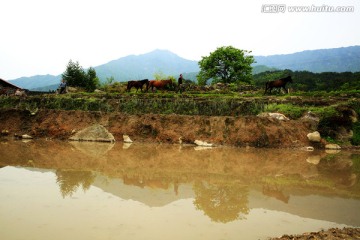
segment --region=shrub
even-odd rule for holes
[[[283,114],[292,119],[296,119],[300,118],[307,109],[303,107],[292,105],[294,104],[269,104],[265,107],[264,111],[267,112],[279,112]]]
[[[360,122],[358,122],[354,124],[353,127],[353,138],[351,139],[351,143],[354,145],[358,145],[356,146],[360,145]]]

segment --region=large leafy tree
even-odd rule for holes
[[[99,85],[99,80],[96,74],[96,72],[94,68],[90,67],[87,72],[80,66],[79,62],[74,62],[70,60],[67,66],[65,71],[62,75],[62,79],[66,81],[68,86],[79,87],[83,88],[86,90],[90,92],[94,91]]]
[[[250,83],[252,74],[252,68],[251,64],[255,62],[254,57],[250,55],[251,51],[237,49],[231,46],[227,46],[218,48],[208,56],[203,57],[199,62],[200,71],[197,77],[199,85],[205,85],[209,79],[212,79],[212,82],[233,83],[239,83],[241,82]]]

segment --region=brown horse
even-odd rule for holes
[[[143,87],[144,83],[146,86],[146,90],[148,89],[149,81],[148,79],[144,79],[142,80],[134,80],[128,81],[127,87],[127,91],[130,92],[131,88],[134,87],[136,88],[136,93],[140,87],[141,92],[143,91]]]
[[[154,90],[154,88],[159,89],[166,89],[164,88],[169,87],[173,88],[174,86],[174,85],[171,79],[167,79],[169,80],[150,80],[149,83],[147,90],[148,90],[150,87],[153,92]]]
[[[265,87],[266,87],[264,95],[265,94],[266,94],[269,89],[269,93],[271,94],[271,90],[274,88],[280,88],[284,89],[285,92],[288,92],[285,86],[288,82],[292,83],[292,79],[291,76],[290,76],[283,78],[268,82],[267,81]]]

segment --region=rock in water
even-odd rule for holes
[[[213,147],[213,144],[205,142],[206,141],[196,140],[194,142],[197,146],[208,147]]]
[[[123,141],[126,143],[132,143],[133,142],[128,135],[123,135]]]
[[[21,136],[23,140],[24,139],[33,139],[33,137],[29,135],[25,134]]]
[[[78,132],[73,136],[69,138],[69,140],[80,141],[90,141],[109,142],[114,142],[115,140],[114,136],[109,132],[108,132],[106,128],[99,124],[95,124],[95,125],[89,127],[82,130]]]
[[[336,144],[335,144],[326,144],[325,149],[338,150],[342,148],[338,145]]]

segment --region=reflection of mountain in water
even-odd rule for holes
[[[253,186],[245,186],[231,180],[219,183],[207,182],[196,182],[178,185],[177,193],[174,189],[174,184],[169,184],[167,188],[155,188],[147,186],[142,187],[138,186],[125,184],[123,180],[118,178],[110,178],[106,176],[89,172],[84,172],[75,177],[76,170],[70,174],[61,174],[61,179],[64,183],[57,181],[62,195],[65,197],[71,196],[75,191],[86,190],[90,188],[90,180],[92,186],[111,194],[121,199],[140,202],[150,207],[162,207],[181,199],[194,199],[194,204],[197,209],[204,212],[212,221],[221,222],[230,222],[239,219],[246,218],[247,214],[253,209],[260,209],[277,211],[296,215],[301,217],[321,220],[356,226],[360,225],[359,211],[360,207],[360,201],[356,199],[336,197],[332,195],[322,195],[317,193],[316,190],[312,189],[290,191],[290,200],[286,203],[273,197],[268,196],[263,194],[262,190]],[[44,173],[51,172],[58,174],[59,172],[53,170],[34,168],[23,168],[23,171],[31,171]],[[61,186],[66,183],[66,187]]]
[[[179,199],[192,198],[196,208],[202,211],[214,221],[226,222],[245,217],[251,208],[261,208],[287,212],[306,217],[350,224],[354,222],[360,225],[359,220],[354,217],[359,207],[359,168],[357,162],[352,160],[353,155],[344,152],[334,155],[328,155],[323,152],[308,152],[296,150],[280,150],[221,148],[210,149],[206,151],[196,151],[192,148],[167,145],[151,145],[133,144],[129,149],[123,149],[121,144],[106,145],[105,150],[93,153],[85,148],[75,148],[68,143],[59,143],[51,142],[33,142],[29,143],[15,142],[7,144],[6,148],[0,148],[0,166],[8,165],[15,166],[34,167],[38,169],[56,169],[57,181],[63,196],[69,196],[80,188],[87,190],[92,185],[125,200],[131,199],[152,207],[161,207]],[[310,156],[319,155],[320,161],[307,161]],[[89,148],[100,148],[98,143]]]
[[[357,199],[350,199],[331,196],[317,194],[316,191],[309,189],[310,190],[299,191],[290,195],[290,200],[288,204],[286,204],[276,199],[264,196],[260,191],[253,189],[249,193],[249,209],[260,208],[284,212],[303,217],[350,225],[359,227],[360,223],[359,213],[360,215],[360,201]]]
[[[359,211],[360,207],[360,201],[355,199],[351,199],[322,195],[318,195],[312,190],[302,190],[290,195],[291,197],[289,202],[285,203],[275,198],[264,195],[262,191],[230,182],[219,185],[208,183],[181,184],[178,188],[178,194],[176,194],[173,184],[169,184],[169,188],[161,188],[141,187],[125,184],[123,180],[119,179],[111,179],[102,175],[97,175],[92,185],[106,192],[125,200],[131,200],[140,202],[150,207],[162,207],[178,200],[192,198],[197,209],[202,211],[214,221],[219,222],[230,222],[239,219],[245,218],[251,209],[260,208],[284,212],[303,217],[358,226],[360,225]]]
[[[180,199],[194,198],[194,194],[191,185],[180,185],[178,191],[178,195],[174,188],[174,184],[169,184],[167,188],[154,188],[143,186],[145,187],[137,187],[139,186],[125,184],[123,180],[119,179],[109,178],[105,176],[98,175],[94,181],[93,185],[109,193],[122,199],[128,200],[132,200],[140,202],[148,206],[153,207],[159,207],[164,206]]]

